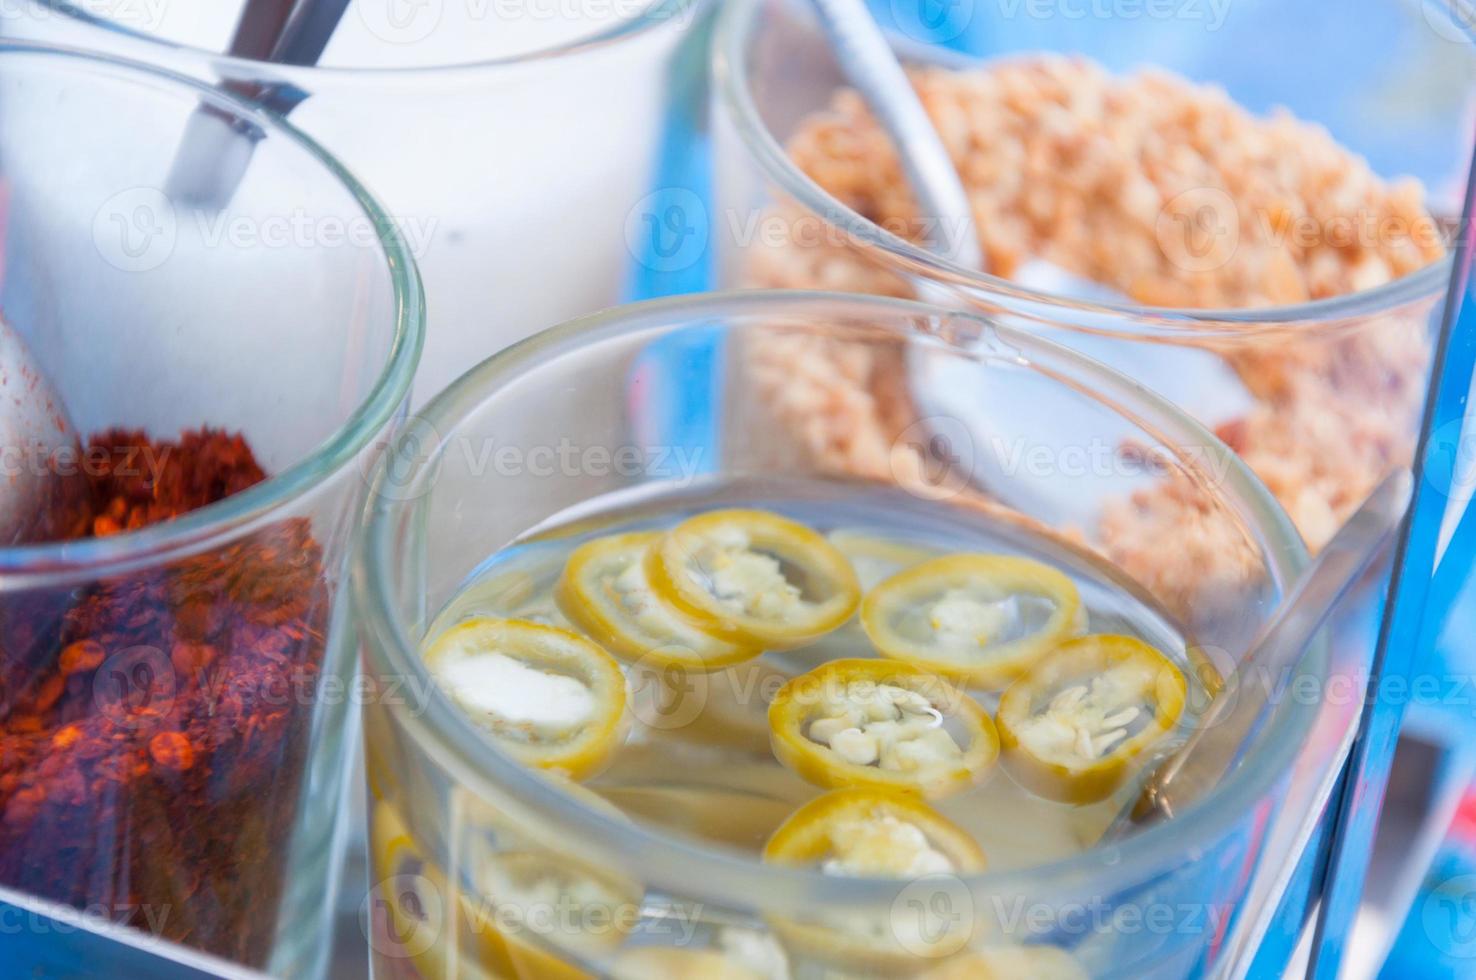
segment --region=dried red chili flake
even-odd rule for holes
[[[153,442],[141,431],[115,430],[96,435],[89,442],[88,459],[97,461],[91,474],[100,510],[122,528],[129,529],[158,523],[221,500],[260,482],[265,476],[242,435],[204,429],[184,433],[177,443]]]
[[[80,640],[69,645],[60,652],[59,667],[63,675],[69,675],[96,669],[103,662],[106,652],[102,645],[94,640]]]
[[[160,766],[172,770],[180,771],[191,768],[194,761],[194,752],[192,744],[186,736],[176,730],[156,733],[149,743],[149,752],[154,761]]]
[[[273,916],[287,874],[285,846],[295,817],[331,600],[319,548],[305,519],[292,519],[266,527],[211,551],[105,580],[0,600],[0,882],[53,900],[112,911],[113,917],[246,964],[262,966],[276,928]],[[94,437],[88,450],[96,502],[91,534],[108,535],[166,521],[250,487],[265,476],[242,437],[204,428],[172,442],[154,442],[139,432],[115,431]]]

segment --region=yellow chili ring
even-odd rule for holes
[[[953,682],[912,665],[877,659],[835,659],[786,683],[775,695],[768,712],[772,750],[779,761],[810,782],[828,788],[859,786],[912,792],[939,798],[964,789],[981,779],[993,766],[999,754],[999,736],[986,711]]]
[[[830,532],[826,537],[850,562],[864,588],[870,588],[900,571],[938,557],[940,553],[938,549],[903,542],[859,530],[838,529]]]
[[[500,853],[483,867],[481,883],[494,908],[515,977],[543,980],[581,980],[591,975],[571,962],[571,952],[584,959],[601,959],[614,951],[638,922],[641,893],[633,883],[597,872],[562,855],[538,851]]]
[[[850,789],[831,792],[800,807],[772,834],[762,854],[766,863],[814,869],[826,875],[916,880],[936,876],[959,876],[983,871],[987,862],[984,852],[970,835],[912,795],[872,789]],[[899,919],[893,909],[878,919],[863,913],[820,914],[807,921],[774,920],[772,925],[795,953],[829,966],[875,974],[909,974],[961,951],[974,933],[973,921],[959,921],[956,913],[907,931],[912,916]],[[956,882],[956,877],[945,877],[940,883]]]
[[[573,778],[588,777],[600,769],[622,742],[627,727],[625,678],[617,661],[601,647],[572,632],[531,622],[482,617],[459,623],[438,636],[423,657],[437,683],[503,750],[528,766],[562,772]]]
[[[1044,945],[1004,946],[987,947],[952,959],[943,966],[922,975],[922,980],[1018,980],[1023,977],[1032,980],[1087,980],[1088,974],[1071,953],[1056,947]]]
[[[465,790],[453,789],[452,807],[461,809],[465,831],[460,858],[468,883],[460,901],[473,934],[496,942],[505,965],[499,967],[498,976],[544,980],[584,980],[592,975],[576,965],[576,961],[602,958],[617,948],[636,923],[642,893],[640,884],[568,856],[563,838],[537,822],[516,821],[497,806]],[[629,821],[624,812],[606,798],[556,772],[542,771],[540,775],[582,806],[619,821]]]
[[[720,952],[708,949],[687,949],[670,947],[644,946],[622,951],[613,962],[611,976],[616,980],[690,980],[695,977],[704,980],[764,980],[759,974],[748,968],[736,963]]]
[[[1004,692],[999,704],[998,721],[1004,764],[1015,780],[1038,795],[1058,801],[1082,804],[1104,799],[1122,784],[1141,755],[1175,726],[1183,714],[1188,688],[1182,671],[1162,653],[1137,638],[1118,635],[1091,635],[1062,644]]]
[[[883,656],[912,663],[990,690],[1004,687],[1044,653],[1084,629],[1085,615],[1077,588],[1069,577],[1052,567],[1030,559],[1007,555],[959,554],[929,560],[893,575],[870,591],[861,604],[860,619],[869,639]],[[1022,621],[1027,613],[1021,602],[1044,601],[1051,607],[1040,625],[1015,636],[1010,621]]]
[[[780,650],[801,645],[843,625],[854,612],[860,599],[860,587],[848,560],[820,534],[803,525],[771,513],[754,510],[722,510],[697,515],[672,528],[651,549],[646,560],[649,579],[655,592],[699,630],[737,645]]]
[[[598,538],[581,545],[570,556],[554,591],[560,611],[596,642],[624,660],[652,667],[678,665],[698,670],[714,670],[759,656],[763,649],[729,642],[695,628],[656,595],[649,582],[644,560],[649,548],[662,537],[661,532],[638,532]]]
[[[846,870],[833,873],[869,877],[911,877],[935,873],[970,873],[983,871],[988,860],[977,842],[966,832],[913,795],[887,790],[853,788],[832,791],[812,800],[793,812],[769,838],[762,854],[765,862],[792,866],[821,867],[829,860],[841,859],[852,863]],[[920,867],[915,854],[907,850],[921,851],[915,838],[903,841],[893,831],[898,824],[910,825],[920,832],[927,849],[938,857]]]
[[[448,977],[451,962],[459,963],[465,977],[507,976],[512,966],[501,934],[482,928],[473,911],[457,901],[440,868],[425,858],[392,805],[386,801],[375,803],[370,818],[372,894],[370,904],[370,945],[378,955],[395,960],[407,960],[425,977]]]

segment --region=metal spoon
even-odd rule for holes
[[[65,539],[83,529],[92,511],[91,487],[84,472],[81,445],[62,398],[17,332],[0,319],[0,548]]]
[[[843,74],[864,99],[896,148],[903,168],[925,214],[936,222],[928,244],[933,251],[969,268],[982,268],[983,258],[967,192],[938,133],[881,30],[863,0],[814,0]]]
[[[1105,832],[1102,842],[1112,842],[1159,820],[1172,819],[1204,795],[1235,767],[1281,697],[1314,636],[1324,625],[1335,606],[1361,578],[1399,529],[1413,492],[1411,471],[1403,468],[1387,477],[1306,569],[1285,600],[1264,626],[1236,671],[1210,705],[1186,741],[1174,753],[1143,770],[1140,792],[1125,806]]]
[[[893,144],[923,214],[934,223],[924,244],[936,253],[968,268],[987,271],[969,196],[941,138],[900,62],[863,0],[813,0],[843,75],[865,100]],[[1035,404],[1023,420],[1006,387],[978,383],[976,363],[912,349],[906,357],[906,374],[920,422],[931,434],[927,445],[941,447],[943,456],[968,466],[967,481],[988,495],[999,497],[1012,482],[989,469],[989,454],[981,450],[995,443],[998,418],[1035,427],[1016,431],[1044,446],[1054,417],[1063,411],[1069,418],[1080,409],[1074,392],[1059,393],[1052,404]],[[1153,380],[1191,377],[1190,394],[1199,398],[1201,392],[1229,392],[1210,407],[1213,416],[1238,414],[1240,383],[1216,355],[1181,356],[1181,347],[1167,351],[1176,360]],[[1038,258],[1023,262],[1013,277],[1018,284],[1059,297],[1107,304],[1127,302],[1117,291]],[[1082,331],[1072,337],[1072,345],[1104,360],[1146,357],[1145,344],[1127,348],[1115,339]],[[958,291],[920,276],[909,276],[919,298],[948,310],[968,306]],[[1143,378],[1141,363],[1123,365],[1133,377]],[[1039,332],[1039,322],[1019,321],[1026,332]]]
[[[935,222],[926,243],[931,250],[965,267],[987,271],[968,193],[937,130],[889,43],[863,0],[813,0],[842,72],[864,99],[897,150],[903,169],[925,217]],[[1125,299],[1110,287],[1085,278],[1037,257],[1022,263],[1013,278],[1017,283],[1046,293],[1095,302],[1121,302]],[[942,291],[920,282],[919,291],[931,301],[939,301]]]
[[[261,132],[234,115],[212,106],[201,105],[189,118],[166,184],[166,195],[176,203],[217,211],[226,207],[245,174]],[[294,66],[316,65],[343,15],[350,0],[250,0],[244,7],[226,53],[233,57]],[[300,89],[287,83],[271,84],[231,79],[222,84],[222,88],[285,117],[309,96]]]

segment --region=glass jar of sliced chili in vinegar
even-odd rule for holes
[[[4,465],[79,468],[93,492],[88,519],[72,539],[0,548],[0,885],[277,974],[312,977],[323,969],[334,819],[340,811],[352,650],[341,628],[345,558],[364,489],[361,460],[403,405],[420,347],[422,319],[414,267],[386,216],[334,162],[288,127],[211,90],[125,62],[39,48],[0,45],[0,308],[54,383],[81,437],[81,454],[5,446]],[[239,185],[217,182],[218,165],[188,188],[168,180],[181,136],[192,119],[223,120],[230,129],[213,151],[251,155]]]
[[[1236,949],[1254,948],[1256,923],[1238,910],[1273,906],[1302,816],[1323,810],[1321,775],[1335,770],[1358,710],[1345,699],[1286,699],[1245,751],[1247,761],[1184,816],[1107,845],[1101,838],[1148,760],[1187,731],[1306,564],[1307,552],[1269,490],[1182,411],[1099,363],[1007,325],[992,325],[987,349],[955,344],[987,327],[973,316],[881,297],[751,291],[641,303],[577,320],[487,361],[433,401],[384,463],[357,560],[355,624],[364,639],[366,764],[370,797],[368,936],[376,977],[651,978],[910,977],[1192,977],[1236,964]],[[810,459],[775,460],[763,409],[813,378],[775,375],[769,396],[743,380],[750,354],[814,346],[851,365],[907,363],[920,372],[944,371],[1017,407],[978,431],[972,454],[941,470],[921,455],[959,429],[913,430],[884,447],[896,467],[874,479],[844,479]],[[1193,501],[1200,523],[1141,543],[1225,572],[1164,593],[1132,579],[1103,547],[1106,524],[1156,486]],[[1349,638],[1310,645],[1298,674],[1315,686],[1346,675],[1368,650]],[[875,404],[848,404],[859,421],[824,433],[842,447]],[[1201,913],[1159,930],[1142,927],[1171,908]],[[1074,464],[1074,448],[1106,446],[1099,465]],[[699,345],[715,354],[710,371],[684,354]],[[1032,409],[1055,398],[1071,409],[1045,418]],[[1371,606],[1350,604],[1337,617],[1362,622]],[[467,446],[502,452],[495,467]]]

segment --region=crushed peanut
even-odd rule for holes
[[[1386,182],[1321,128],[1281,112],[1257,118],[1218,90],[1156,70],[1118,77],[1085,59],[1043,56],[1000,62],[974,71],[919,70],[911,76],[966,184],[989,268],[1007,278],[1034,257],[1114,287],[1150,307],[1241,309],[1300,303],[1369,289],[1409,274],[1444,255],[1443,239],[1415,181]],[[1353,322],[1297,324],[1229,342],[1207,329],[1203,346],[1224,358],[1257,403],[1245,416],[1220,426],[1219,433],[1269,486],[1315,551],[1391,468],[1411,459],[1431,349],[1427,320],[1438,298],[1430,297]],[[918,420],[899,346],[778,330],[745,351],[757,433],[786,433],[788,445],[773,448],[786,464],[931,488],[930,461],[903,433]],[[1174,474],[1107,510],[1096,536],[1100,548],[1169,606],[1180,611],[1251,578],[1257,556],[1232,519],[1207,507],[1204,489]],[[829,109],[804,121],[787,146],[798,168],[865,218],[920,241],[927,230],[891,144],[856,92],[841,91]],[[751,285],[913,295],[908,282],[836,237],[799,234],[750,249],[746,277]],[[1207,203],[1213,219],[1202,234],[1231,236],[1234,244],[1206,263],[1180,239]],[[807,228],[801,206],[787,200],[773,206],[786,227]]]
[[[1242,308],[1296,303],[1370,288],[1416,270],[1444,253],[1441,236],[1415,181],[1384,182],[1359,158],[1336,143],[1325,129],[1280,112],[1256,118],[1220,90],[1155,69],[1117,77],[1084,57],[1038,56],[998,62],[972,72],[922,68],[911,77],[964,180],[989,268],[1007,278],[1035,257],[1121,290],[1144,305],[1204,309]],[[841,201],[880,226],[920,239],[926,229],[893,147],[857,92],[839,91],[830,108],[809,118],[790,139],[787,150],[798,167]],[[810,236],[783,244],[776,255],[760,254],[761,272],[789,286],[849,286],[877,292],[877,273],[841,244]],[[1171,219],[1181,216],[1205,221],[1207,255],[1181,253],[1170,233],[1184,228]],[[1217,234],[1234,241],[1223,256],[1213,252]],[[879,283],[889,292],[906,292],[899,279]],[[1198,211],[1234,207],[1234,213],[1201,215]]]

